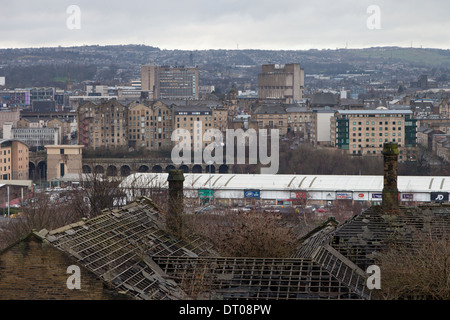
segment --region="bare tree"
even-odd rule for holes
[[[267,257],[289,257],[295,248],[296,241],[296,237],[292,227],[287,225],[278,214],[270,214],[251,211],[246,213],[229,213],[224,215],[206,214],[189,216],[187,220],[187,226],[192,233],[198,234],[210,239],[220,253],[226,256]]]
[[[123,182],[124,183],[118,185],[118,189],[121,189],[117,192],[123,197],[126,197],[127,200],[132,201],[136,199],[144,196],[150,198],[158,208],[162,211],[167,212],[168,206],[168,196],[167,187],[163,187],[166,181],[156,176],[138,173],[129,175]]]
[[[21,214],[17,217],[8,220],[0,233],[0,249],[5,247],[19,240],[27,235],[34,230],[39,231],[43,229],[51,230],[78,221],[84,217],[84,213],[77,210],[72,201],[62,201],[44,193],[37,193],[22,208]]]
[[[408,299],[450,300],[450,240],[447,234],[446,238],[434,239],[429,235],[421,234],[417,234],[416,240],[413,245],[405,243],[391,245],[386,251],[382,253],[379,259],[382,285],[380,294],[383,299],[395,300],[399,299],[403,300]]]
[[[80,182],[82,186],[81,190],[74,191],[72,195],[74,204],[78,210],[84,213],[88,217],[98,215],[102,210],[117,207],[123,204],[123,200],[125,196],[124,192],[119,187],[121,180],[121,178],[113,176],[108,177],[102,173],[93,172],[93,173],[80,175]],[[87,208],[85,204],[89,204]]]

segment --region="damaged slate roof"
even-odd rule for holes
[[[450,204],[424,204],[416,207],[400,206],[398,210],[394,212],[386,212],[379,206],[373,206],[352,218],[341,225],[333,232],[330,235],[328,244],[338,252],[344,255],[350,260],[364,270],[369,266],[376,262],[377,255],[390,244],[404,243],[413,246],[419,242],[424,235],[435,238],[440,238],[443,236],[448,236],[450,229]]]
[[[88,220],[83,220],[52,231],[42,230],[38,233],[44,240],[62,252],[76,259],[78,263],[99,277],[111,288],[137,299],[292,299],[368,299],[371,294],[357,288],[353,289],[343,283],[310,257],[286,258],[220,257],[205,239],[198,237],[186,241],[178,240],[165,231],[165,217],[154,206],[150,199],[143,198],[119,209],[113,210],[105,210],[103,214]],[[363,288],[364,275],[358,276],[359,282]]]
[[[371,295],[367,293],[365,270],[370,266],[377,263],[377,256],[391,244],[405,243],[412,248],[420,242],[423,235],[437,239],[448,235],[450,228],[450,204],[424,204],[416,207],[401,206],[396,212],[386,211],[380,206],[373,206],[341,224],[339,226],[334,219],[330,219],[304,237],[294,257],[301,258],[310,258],[327,271],[344,285],[364,298],[370,299]]]
[[[450,228],[449,221],[450,205],[442,204],[413,207],[402,207],[394,214],[385,212],[375,205],[341,224],[332,217],[303,237],[296,253],[289,258],[221,257],[207,240],[199,237],[192,237],[186,240],[178,240],[165,231],[165,215],[158,210],[150,199],[144,197],[119,209],[104,211],[102,215],[50,231],[42,230],[38,233],[47,242],[62,252],[72,257],[112,288],[136,299],[294,299],[298,300],[313,299],[372,299],[372,291],[366,287],[367,275],[364,270],[376,261],[376,256],[391,240],[413,241],[417,232],[430,232],[437,236],[448,233]]]
[[[248,300],[254,299],[259,300],[267,299],[280,300],[356,299],[370,299],[370,292],[364,285],[359,292],[343,283],[322,266],[310,258],[265,258],[243,257],[200,257],[196,258],[184,257],[154,257],[154,259],[163,270],[175,280],[182,285],[190,296],[198,299],[233,300],[243,299]],[[355,277],[359,284],[364,284],[365,275]]]
[[[165,231],[163,225],[164,219],[149,199],[144,198],[117,210],[107,210],[101,215],[89,220],[84,220],[52,231],[42,230],[38,233],[50,244],[61,251],[77,259],[79,263],[96,275],[112,288],[138,299],[186,299],[187,297],[177,283],[170,279],[166,275],[155,263],[152,259],[153,255],[194,257],[216,254],[210,245],[199,237],[189,242],[177,240]]]

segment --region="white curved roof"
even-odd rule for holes
[[[299,175],[279,174],[275,175],[265,174],[205,174],[184,173],[185,180],[184,185],[184,189],[204,189],[241,190],[246,189],[269,190],[294,190],[317,191],[381,191],[383,188],[383,175],[374,176],[364,175]],[[420,192],[443,191],[450,192],[450,176],[398,176],[397,183],[400,192]],[[157,187],[168,188],[167,178],[169,174],[165,173],[135,173],[124,179],[120,186],[123,188],[140,188]]]

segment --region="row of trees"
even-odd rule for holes
[[[374,157],[354,156],[342,153],[338,150],[330,148],[316,149],[309,144],[305,143],[294,149],[290,149],[288,144],[280,144],[280,168],[279,173],[288,174],[313,174],[336,175],[379,175],[383,173],[383,157]],[[450,165],[447,163],[440,166],[431,166],[429,160],[431,156],[425,149],[418,148],[417,152],[418,154],[417,161],[399,162],[398,171],[398,175],[450,175]]]
[[[89,79],[93,79],[97,71],[97,67],[94,65],[72,64],[61,64],[57,65],[43,65],[17,66],[5,67],[3,70],[3,74],[6,78],[6,85],[9,87],[17,87],[22,88],[47,86],[64,88],[66,87],[66,83],[69,78],[73,81],[81,81]]]

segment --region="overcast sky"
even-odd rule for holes
[[[380,46],[422,47],[450,49],[450,1],[446,0],[339,0],[189,0],[112,0],[108,1],[86,0],[0,0],[0,48],[65,46],[123,44],[144,44],[166,49],[273,49],[277,50],[339,48],[356,48]],[[68,9],[70,5],[78,6],[80,15]],[[366,11],[373,4],[380,10]]]

